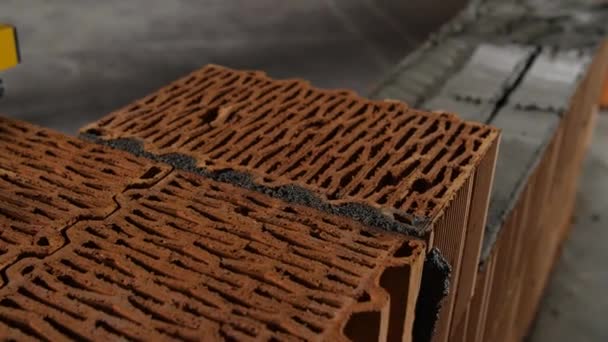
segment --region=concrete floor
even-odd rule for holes
[[[165,0],[97,1],[57,0],[50,2],[39,0],[2,0],[0,7],[0,22],[12,23],[19,28],[23,59],[22,65],[1,75],[7,89],[0,103],[0,113],[73,134],[81,126],[207,63],[216,63],[238,68],[262,69],[274,77],[303,77],[322,87],[341,87],[354,89],[364,94],[401,58],[423,40],[426,35],[463,5],[464,0],[232,0],[179,1]],[[603,246],[608,237],[608,200],[608,114],[600,118],[592,153],[587,162],[579,199],[576,223],[552,279],[529,341],[608,341],[608,299],[601,290],[608,289],[608,270],[603,265],[608,252]]]

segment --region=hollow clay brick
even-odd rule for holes
[[[8,284],[0,290],[0,334],[11,339],[33,338],[44,340],[84,339],[199,340],[386,340],[410,340],[416,301],[426,247],[423,241],[409,238],[401,234],[366,228],[355,221],[301,206],[292,205],[265,195],[208,179],[195,174],[175,171],[146,189],[132,188],[117,196],[118,209],[103,220],[81,220],[66,230],[67,244],[46,258],[24,258],[7,269]]]
[[[486,123],[502,129],[502,140],[481,253],[465,254],[472,249],[465,246],[460,274],[453,277],[457,279],[456,299],[451,315],[444,310],[433,340],[438,341],[510,341],[524,339],[531,324],[550,270],[567,231],[573,210],[577,181],[593,127],[594,119],[608,72],[608,46],[604,41],[607,10],[579,2],[489,1],[471,1],[469,7],[414,53],[406,58],[373,93],[374,97],[413,101],[416,106],[432,110],[446,109],[458,113],[461,117]],[[470,47],[457,61],[448,55],[438,58],[445,47],[454,46],[454,40]],[[430,66],[441,73],[428,78],[432,83],[420,87],[418,70]],[[480,264],[477,274],[465,265],[477,258]],[[581,21],[568,14],[574,12],[585,15],[589,20]]]
[[[385,214],[412,225],[418,219],[436,220],[498,137],[497,131],[487,126],[463,122],[451,114],[436,114],[415,110],[402,103],[366,100],[349,91],[317,89],[300,80],[273,80],[259,72],[236,71],[217,66],[207,66],[81,130],[105,140],[125,138],[142,142],[144,151],[158,155],[177,153],[195,158],[199,167],[212,171],[232,170],[252,175],[257,183],[272,186],[295,185],[313,192],[332,203],[356,202],[382,209]]]
[[[498,131],[488,126],[463,121],[451,114],[418,111],[396,101],[370,101],[344,90],[320,90],[300,80],[273,80],[259,72],[237,71],[211,65],[189,75],[83,129],[85,136],[105,144],[124,147],[137,153],[162,160],[164,155],[175,154],[193,159],[199,171],[217,178],[226,170],[251,177],[256,185],[266,186],[263,191],[279,187],[296,187],[314,194],[319,202],[337,205],[353,203],[374,209],[393,222],[411,229],[395,229],[426,237],[430,247],[437,247],[452,269],[451,289],[442,305],[441,321],[450,321],[457,295],[460,272],[466,274],[469,287],[461,297],[471,296],[484,227],[498,144]],[[364,221],[370,215],[357,213],[349,216]],[[136,148],[125,145],[125,141],[141,145]],[[242,184],[239,177],[233,183]],[[388,225],[372,224],[384,228]]]

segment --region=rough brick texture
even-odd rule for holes
[[[300,80],[273,80],[258,72],[236,71],[217,66],[207,66],[130,105],[83,129],[84,133],[95,134],[103,139],[130,138],[142,141],[145,150],[155,154],[179,153],[194,157],[200,166],[208,170],[235,170],[253,175],[258,183],[270,185],[294,184],[319,194],[332,203],[357,202],[381,208],[388,214],[395,214],[396,219],[410,223],[420,217],[434,219],[443,211],[496,139],[499,133],[487,126],[464,122],[449,114],[436,114],[414,110],[402,103],[366,100],[348,91],[317,89]]]
[[[168,166],[61,135],[23,123],[2,118],[0,122],[0,148],[6,151],[0,160],[3,200],[0,204],[0,226],[12,228],[3,233],[2,240],[17,257],[4,260],[2,272],[5,282],[0,289],[0,336],[10,339],[66,340],[130,339],[135,340],[346,340],[411,339],[415,307],[426,249],[425,242],[404,235],[366,227],[350,219],[282,201],[263,194],[212,180],[193,173],[171,171]],[[52,250],[37,251],[35,244],[49,245]]]
[[[61,135],[54,132],[17,121],[0,118],[0,228],[0,270],[22,256],[42,256],[51,252],[66,243],[65,238],[61,236],[63,230],[81,219],[100,219],[112,213],[118,207],[113,196],[129,188],[138,187],[154,181],[168,172],[170,167],[153,163],[145,159],[134,157],[127,153]]]

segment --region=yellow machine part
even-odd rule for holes
[[[13,67],[19,63],[20,59],[17,35],[15,28],[9,25],[0,24],[0,71]]]

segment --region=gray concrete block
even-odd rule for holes
[[[450,78],[440,92],[440,94],[458,97],[475,99],[494,102],[501,98],[505,91],[511,81],[528,59],[533,52],[533,48],[524,46],[514,45],[505,45],[481,44],[476,49],[472,56],[464,66]]]
[[[581,55],[578,51],[571,51],[555,52],[545,49],[536,58],[518,87],[510,96],[509,101],[512,105],[524,108],[530,108],[560,112],[566,110],[571,97],[590,60],[590,55],[586,54]]]
[[[554,134],[560,122],[560,117],[554,113],[538,111],[527,111],[511,107],[507,107],[500,110],[491,122],[492,125],[502,130],[502,135],[500,149],[497,161],[494,182],[492,191],[482,252],[482,259],[486,258],[489,254],[499,231],[503,224],[505,219],[515,206],[529,176],[539,162],[551,138]]]

